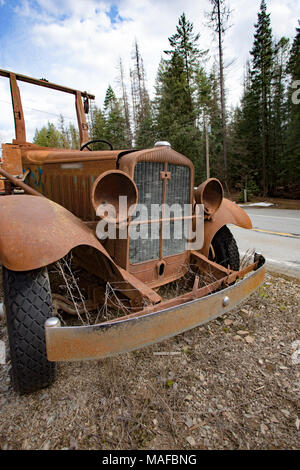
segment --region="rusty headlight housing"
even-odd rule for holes
[[[205,215],[211,216],[217,211],[221,204],[223,199],[224,194],[223,187],[221,183],[218,179],[214,178],[209,178],[200,185],[199,185],[194,194],[196,203],[199,204],[203,204],[204,208]]]
[[[91,194],[91,200],[96,213],[100,205],[105,208],[106,205],[110,205],[114,207],[116,217],[115,221],[119,222],[127,220],[129,209],[137,204],[138,198],[138,191],[133,179],[124,172],[119,170],[111,170],[113,171],[108,171],[98,176],[92,187]],[[127,212],[125,215],[124,207],[120,207],[120,196],[127,197],[125,209],[127,208]]]

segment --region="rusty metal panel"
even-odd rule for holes
[[[113,160],[116,162],[118,155],[121,151],[120,150],[114,151],[101,151],[83,152],[79,150],[67,150],[63,148],[56,149],[50,148],[40,148],[32,144],[29,146],[19,146],[22,148],[24,147],[24,164],[35,164],[42,165],[40,164],[68,163],[93,162],[91,161],[105,162]]]
[[[3,162],[2,165],[2,169],[11,174],[15,176],[16,175],[21,175],[23,170],[22,169],[22,161],[21,152],[20,148],[16,145],[7,144],[3,144],[2,147],[2,158]]]
[[[11,74],[15,75],[15,76],[17,80],[44,87],[76,95],[77,90],[67,87],[56,84],[55,84],[44,79],[35,79],[35,78],[16,73],[13,73],[9,71],[2,69],[0,69],[0,76],[4,76],[5,77],[10,78]],[[95,96],[86,92],[80,92],[82,97],[86,97],[90,99],[95,99]]]
[[[195,300],[164,310],[162,303],[160,311],[129,319],[90,326],[76,327],[46,327],[46,334],[47,356],[50,361],[63,361],[102,358],[137,349],[166,339],[214,319],[230,310],[257,288],[264,281],[265,267],[263,266],[232,286],[203,298]]]
[[[122,280],[124,279],[119,270],[92,231],[78,218],[61,206],[46,198],[33,196],[18,196],[12,195],[0,197],[0,258],[3,265],[9,269],[16,271],[21,271],[33,269],[53,263],[64,256],[75,246],[86,245],[93,247],[110,262],[112,271]]]
[[[213,238],[217,231],[222,227],[227,224],[232,224],[248,229],[252,229],[252,224],[251,220],[248,215],[243,209],[233,202],[225,198],[223,198],[222,202],[219,208],[210,220],[206,220],[204,226],[204,244],[200,251],[200,252],[206,256],[208,256],[209,250],[210,245]]]
[[[89,140],[89,136],[88,127],[85,116],[85,114],[82,101],[81,93],[80,91],[76,91],[76,101],[75,101],[77,117],[78,124],[80,137],[80,144],[81,146],[86,142]]]
[[[128,271],[143,282],[148,285],[154,288],[173,281],[177,279],[186,274],[187,270],[188,261],[186,253],[182,253],[165,258],[165,267],[163,276],[159,276],[158,270],[159,260],[151,261],[140,263],[134,265],[130,265]]]
[[[92,176],[86,175],[54,174],[45,175],[44,179],[46,180],[45,189],[45,195],[67,209],[83,220],[87,220],[89,221],[96,220],[94,208],[92,207],[89,196],[92,184]],[[95,174],[93,178],[97,178]]]
[[[91,160],[83,158],[83,152],[80,152],[81,161],[77,158],[70,161],[66,156],[66,152],[61,152],[53,162],[48,160],[48,154],[45,156],[44,150],[42,155],[32,155],[30,160],[40,162],[38,163],[27,163],[27,158],[24,163],[24,170],[31,170],[26,180],[28,185],[43,193],[48,198],[61,205],[83,220],[88,221],[97,220],[94,209],[91,203],[90,195],[92,186],[97,177],[102,173],[108,169],[115,169],[116,156],[99,155]]]
[[[20,92],[19,88],[17,84],[16,76],[13,72],[9,74],[10,81],[11,95],[13,108],[15,128],[15,132],[16,138],[15,143],[26,143],[26,133],[24,116],[23,112],[21,99]]]

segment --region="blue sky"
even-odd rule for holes
[[[13,12],[13,8],[17,3],[17,1],[13,0],[12,0],[8,3],[7,1],[6,3],[0,2],[0,26],[1,36],[4,37],[11,32],[13,32],[13,18],[14,20]]]
[[[0,68],[9,70],[39,78],[44,77],[51,81],[90,92],[96,95],[96,104],[102,107],[105,91],[110,83],[117,93],[119,92],[116,79],[118,75],[117,66],[121,56],[127,81],[129,84],[129,72],[134,39],[138,40],[146,71],[147,86],[152,96],[158,65],[164,49],[168,49],[168,37],[174,34],[179,17],[184,10],[188,19],[193,22],[195,32],[201,32],[199,45],[201,49],[210,49],[210,65],[217,54],[216,44],[209,29],[205,25],[204,12],[210,9],[209,0],[20,0],[0,0]],[[245,61],[249,58],[249,51],[252,47],[254,27],[261,0],[229,0],[229,4],[233,12],[231,18],[232,26],[225,37],[224,46],[225,64],[233,63],[226,71],[227,100],[229,105],[237,104],[241,95]],[[57,115],[61,112],[69,119],[75,119],[74,103],[71,98],[22,83],[21,87],[25,116],[29,122],[27,126],[28,136],[31,140],[35,129],[46,124],[48,119],[57,122]],[[299,0],[267,0],[268,10],[271,14],[271,19],[274,37],[278,39],[283,35],[293,38],[299,15]],[[9,101],[9,89],[5,79],[0,77],[0,140],[11,141],[14,132],[9,105],[4,101]],[[53,114],[33,112],[36,108]]]
[[[21,18],[15,14],[14,10],[17,6],[19,2],[18,0],[11,0],[3,2],[1,6],[1,0],[0,1],[0,37],[1,41],[0,56],[0,63],[3,64],[12,62],[13,64],[14,60],[13,56],[10,61],[10,55],[14,56],[15,54],[19,54],[15,50],[15,45],[18,43],[27,43],[24,37],[26,28],[22,23]]]
[[[48,64],[48,59],[43,47],[42,51],[34,41],[34,36],[29,32],[39,24],[46,26],[51,24],[64,25],[72,16],[72,2],[57,1],[21,0],[0,0],[0,39],[1,43],[0,54],[0,63],[1,68],[14,69],[17,63],[18,71],[26,69],[28,74],[41,74],[41,67],[45,75]],[[95,19],[103,9],[108,18],[112,28],[118,23],[122,22],[116,3],[99,1],[95,1],[93,11]],[[83,23],[87,20],[83,10],[82,15],[77,15],[77,18]],[[56,51],[52,49],[50,43],[48,49],[48,55],[55,54]],[[78,3],[84,4],[87,0],[77,0]]]

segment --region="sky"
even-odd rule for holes
[[[96,95],[95,105],[102,107],[106,89],[110,84],[119,96],[118,73],[118,64],[121,57],[126,78],[129,84],[129,71],[132,66],[133,43],[137,39],[146,70],[146,87],[153,98],[157,69],[164,50],[169,48],[168,37],[175,33],[180,15],[185,12],[187,19],[193,23],[195,33],[200,32],[199,49],[209,49],[208,67],[217,57],[217,42],[207,24],[205,13],[210,10],[209,0],[0,0],[0,68],[37,78],[45,78],[50,81]],[[229,22],[231,26],[224,37],[225,79],[228,106],[237,106],[241,96],[245,65],[252,47],[254,30],[261,0],[227,0],[228,5],[232,11]],[[31,142],[36,128],[40,128],[49,121],[57,124],[59,114],[63,114],[66,124],[76,121],[74,96],[19,82],[26,122],[27,140]],[[300,15],[299,0],[267,0],[267,9],[271,16],[271,22],[274,40],[284,36],[293,39]],[[0,77],[0,142],[10,142],[14,137],[14,131],[8,78]]]

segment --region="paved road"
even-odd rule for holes
[[[294,210],[258,208],[251,207],[247,208],[243,207],[251,218],[254,230],[247,230],[232,226],[229,226],[236,239],[241,254],[254,249],[265,256],[268,269],[287,275],[293,276],[300,279],[300,210]]]
[[[265,208],[264,209],[246,208],[244,208],[250,217],[252,221],[254,228],[264,229],[266,230],[278,232],[286,234],[292,234],[300,236],[300,210],[271,209]]]

